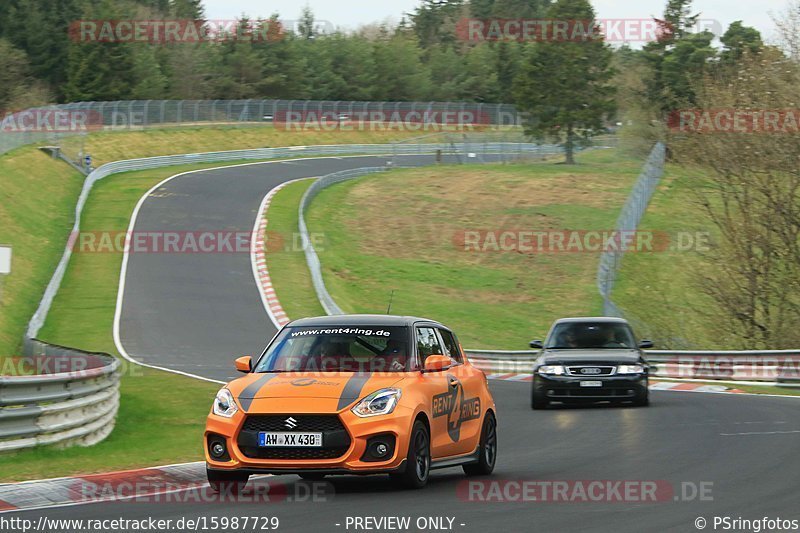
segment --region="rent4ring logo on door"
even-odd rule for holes
[[[456,386],[450,388],[448,392],[434,396],[432,406],[432,413],[434,418],[439,418],[444,416],[448,416],[448,423],[447,427],[449,435],[454,442],[460,440],[460,430],[463,423],[472,420],[479,419],[481,411],[480,397],[465,399],[462,385],[459,381]],[[448,376],[448,380],[455,379],[451,376]]]

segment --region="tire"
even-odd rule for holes
[[[314,482],[318,482],[324,480],[327,474],[313,473],[308,473],[306,474],[299,474],[299,477],[305,481]]]
[[[650,405],[649,390],[643,394],[639,396],[634,400],[633,405],[636,407],[647,407]]]
[[[487,476],[493,473],[496,464],[498,444],[496,418],[490,410],[485,418],[481,434],[480,443],[480,448],[479,461],[476,463],[464,465],[463,470],[467,476]]]
[[[532,399],[531,406],[533,410],[539,410],[546,409],[549,404],[549,400],[543,394],[539,394],[534,390],[532,393]]]
[[[249,479],[249,475],[235,472],[224,472],[207,470],[207,476],[209,484],[213,492],[218,493],[239,494],[245,487]]]
[[[411,433],[405,471],[403,473],[393,474],[390,476],[393,481],[404,488],[411,489],[422,489],[427,483],[429,478],[431,466],[430,439],[430,433],[423,421],[417,420],[414,424]]]

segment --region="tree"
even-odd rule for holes
[[[531,47],[524,61],[517,83],[516,98],[518,107],[526,114],[525,132],[537,138],[548,137],[565,142],[566,164],[575,164],[574,153],[576,144],[602,132],[605,120],[615,111],[614,88],[610,83],[614,73],[611,65],[612,51],[596,32],[594,37],[566,42],[553,40],[539,43]],[[548,12],[548,18],[559,20],[594,20],[596,14],[587,0],[558,0]]]
[[[204,20],[205,16],[202,0],[171,0],[168,2],[169,6],[169,11],[177,18],[192,20]],[[165,14],[168,10],[161,9]]]
[[[488,43],[483,43],[477,46],[472,47],[466,57],[464,66],[457,78],[458,90],[456,95],[459,100],[470,100],[481,102],[495,103],[499,101],[500,89],[494,60],[495,56],[494,47]]]
[[[0,39],[0,113],[26,108],[47,103],[47,93],[40,87],[36,83],[30,75],[30,69],[26,55],[20,50],[15,48],[6,39]]]
[[[702,33],[688,34],[676,41],[673,47],[663,56],[660,66],[660,78],[663,84],[662,91],[659,97],[664,111],[671,112],[686,106],[696,106],[696,100],[694,90],[694,82],[704,74],[711,60],[717,53],[712,44],[715,35],[707,31]]]
[[[300,37],[307,40],[313,40],[316,36],[316,21],[315,16],[310,6],[306,5],[302,10],[298,28],[298,32]]]
[[[373,88],[372,99],[384,101],[411,101],[425,99],[431,93],[430,80],[430,73],[421,60],[422,52],[415,39],[405,35],[395,35],[389,38],[380,39],[373,44],[373,54],[375,66],[375,76],[376,82]]]
[[[777,28],[778,37],[778,41],[782,49],[796,62],[800,62],[800,0],[791,0],[786,7],[783,12],[772,16],[773,21]]]
[[[735,21],[729,27],[725,34],[721,37],[721,41],[724,46],[721,57],[724,63],[729,63],[738,61],[747,50],[751,53],[755,53],[763,47],[763,43],[760,32],[754,28],[743,25],[742,21]]]
[[[410,16],[414,32],[421,47],[427,49],[438,44],[454,45],[456,41],[456,25],[460,17],[467,14],[464,10],[464,0],[423,0],[421,5]]]
[[[248,99],[258,97],[258,88],[263,79],[263,63],[253,44],[254,25],[246,16],[237,21],[237,35],[242,37],[225,39],[219,49],[218,64],[215,68],[214,83],[214,94],[216,98],[237,99]]]
[[[691,0],[668,0],[663,20],[657,20],[662,28],[662,38],[655,42],[649,43],[644,47],[644,57],[652,70],[652,76],[648,77],[646,92],[652,105],[660,109],[664,115],[674,111],[683,106],[695,105],[695,96],[693,88],[695,81],[703,77],[717,55],[717,50],[711,45],[715,37],[710,31],[693,33],[699,14],[691,15]]]
[[[720,337],[733,346],[749,349],[790,349],[800,341],[800,233],[800,138],[797,134],[797,119],[786,114],[776,122],[778,129],[768,130],[762,128],[736,132],[683,131],[670,140],[676,161],[686,166],[695,178],[698,203],[718,232],[706,266],[696,271],[697,286],[714,300],[718,314],[713,322],[721,328]],[[796,110],[797,87],[800,83],[800,68],[775,49],[766,48],[757,54],[744,54],[739,62],[708,74],[694,88],[699,106],[704,109],[769,110]]]

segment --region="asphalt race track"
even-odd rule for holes
[[[496,473],[489,480],[608,480],[669,481],[679,496],[681,483],[711,482],[712,501],[641,503],[614,503],[468,502],[459,497],[458,487],[466,479],[459,469],[434,471],[430,485],[421,491],[397,491],[385,476],[333,478],[326,490],[333,493],[327,502],[229,503],[197,501],[195,496],[158,503],[127,502],[89,505],[15,514],[21,517],[116,519],[120,518],[148,518],[278,516],[281,531],[314,532],[345,531],[346,517],[383,516],[443,516],[455,518],[453,530],[466,532],[523,531],[696,531],[693,521],[702,516],[711,522],[713,515],[759,519],[763,517],[800,518],[797,503],[797,474],[800,470],[800,405],[796,399],[689,393],[655,393],[652,408],[558,408],[535,412],[528,407],[529,384],[494,381],[491,386],[498,403],[500,448]],[[276,483],[284,485],[289,494],[306,494],[307,485],[294,475],[252,481],[248,490],[255,484]]]
[[[344,477],[331,480],[326,501],[288,501],[265,503],[180,502],[95,504],[15,514],[22,517],[117,519],[278,516],[281,531],[366,531],[347,527],[347,517],[412,516],[412,532],[417,516],[453,517],[453,530],[466,532],[521,531],[697,531],[694,520],[703,516],[713,532],[712,517],[800,519],[797,495],[800,464],[800,405],[798,399],[668,392],[654,393],[652,408],[556,408],[536,413],[529,408],[529,384],[493,381],[491,387],[498,402],[500,447],[498,466],[492,481],[628,480],[665,482],[674,490],[665,501],[608,503],[479,502],[465,499],[461,469],[434,471],[429,487],[421,491],[397,491],[385,477]],[[259,297],[248,254],[140,254],[130,256],[120,324],[121,340],[130,356],[146,363],[224,381],[236,376],[231,364],[234,356],[258,353],[275,332]],[[142,203],[135,231],[251,231],[262,198],[280,182],[358,167],[384,165],[386,157],[316,159],[262,164],[189,174],[166,183]],[[250,486],[279,483],[292,495],[308,486],[293,475],[255,480]],[[404,157],[403,165],[431,164],[432,156]],[[694,492],[702,483],[710,491],[703,502]],[[684,482],[690,501],[680,501]]]
[[[126,352],[136,361],[224,381],[237,377],[232,362],[237,356],[259,354],[276,332],[264,309],[252,271],[249,253],[173,254],[140,253],[129,255],[123,302],[120,317],[120,341]],[[316,177],[347,169],[384,166],[391,157],[370,156],[346,158],[321,158],[257,164],[190,173],[168,181],[152,193],[141,205],[134,229],[137,234],[152,232],[232,232],[250,235],[261,203],[270,190],[285,182],[301,178]],[[430,165],[436,161],[433,155],[395,157],[400,166]]]

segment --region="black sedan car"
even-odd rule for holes
[[[533,341],[530,347],[543,350],[535,364],[532,397],[532,409],[544,409],[552,402],[572,403],[609,401],[614,402],[628,402],[638,406],[649,406],[649,368],[642,350],[654,346],[649,340],[638,343],[628,322],[618,318],[572,318],[556,321],[545,342]]]

